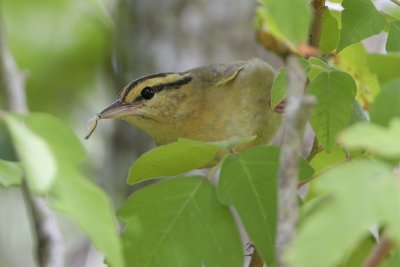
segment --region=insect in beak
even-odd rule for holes
[[[88,125],[89,132],[85,137],[85,139],[88,139],[92,134],[96,128],[99,120],[102,119],[120,118],[133,113],[137,108],[140,104],[128,104],[124,103],[121,99],[118,99],[115,101],[110,105],[90,119],[89,118]]]

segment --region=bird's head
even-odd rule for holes
[[[124,119],[146,132],[155,139],[161,134],[168,135],[168,131],[175,127],[177,110],[181,108],[186,97],[191,94],[191,83],[193,78],[190,73],[184,72],[180,73],[159,73],[146,76],[136,79],[126,86],[119,94],[116,100],[97,115],[97,120],[102,119],[108,119],[117,118]]]

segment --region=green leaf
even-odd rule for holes
[[[316,78],[312,80],[308,87],[308,92],[317,97],[317,103],[311,118],[311,124],[320,142],[328,153],[334,148],[336,135],[342,130],[349,125],[353,108],[356,90],[356,86],[350,75],[346,73],[338,71],[331,71],[329,72],[321,72]]]
[[[400,119],[396,119],[390,122],[389,128],[385,128],[379,125],[365,122],[355,124],[344,131],[338,136],[338,142],[342,144],[349,149],[355,150],[362,149],[366,149],[379,156],[387,158],[400,158]]]
[[[0,159],[0,187],[3,187],[16,186],[20,184],[23,177],[23,171],[21,167],[21,164],[17,162],[13,162]]]
[[[400,54],[391,54],[387,55],[381,54],[367,54],[367,63],[370,70],[378,75],[379,83],[383,84],[393,79],[400,78],[400,71],[399,73],[400,65]]]
[[[279,28],[282,33],[289,39],[289,41],[296,45],[306,41],[308,37],[308,31],[311,20],[311,15],[312,15],[309,2],[308,0],[292,0],[290,3],[290,8],[295,12],[288,12],[288,8],[287,4],[279,0],[261,0],[260,2],[265,5],[267,9],[269,14],[275,22],[275,23]]]
[[[338,54],[337,66],[341,69],[350,74],[353,78],[356,83],[357,87],[357,92],[356,99],[360,102],[361,106],[368,108],[373,101],[380,89],[377,75],[371,71],[367,64],[367,52],[362,43],[358,43],[347,47]]]
[[[323,14],[323,18],[321,32],[320,50],[323,52],[328,52],[333,51],[336,47],[339,41],[339,34],[340,32],[338,28],[338,23],[335,17],[332,15],[330,10],[326,7]]]
[[[284,100],[286,96],[286,90],[287,72],[286,68],[281,68],[278,73],[273,84],[271,94],[271,108],[275,110],[276,106]]]
[[[198,141],[186,139],[179,139],[178,141],[165,145],[159,146],[142,155],[134,164],[129,171],[128,183],[130,184],[152,178],[164,176],[170,176],[180,174],[195,169],[203,167],[212,160],[213,160],[216,154],[220,150],[219,146]]]
[[[387,38],[386,47],[386,51],[389,52],[400,52],[400,21],[392,21],[390,24],[390,28],[389,33]]]
[[[215,145],[221,148],[229,149],[233,149],[239,145],[240,145],[252,142],[253,141],[257,138],[257,135],[253,135],[248,137],[236,139],[219,141],[213,142],[208,143],[214,145]]]
[[[49,191],[55,180],[58,172],[58,169],[56,157],[49,145],[43,137],[28,126],[25,122],[30,119],[28,115],[24,118],[8,114],[5,117],[5,121],[10,132],[15,148],[24,170],[25,170],[25,174],[30,187],[35,193],[45,193]]]
[[[385,16],[378,12],[373,4],[370,0],[343,0],[342,5],[344,9],[342,12],[342,25],[339,42],[337,49],[338,53],[340,51],[349,45],[359,42],[368,37],[377,34],[382,31],[385,25],[386,21]]]
[[[301,225],[298,233],[287,254],[288,262],[297,267],[318,267],[323,266],[327,267],[336,266],[345,258],[349,251],[354,250],[359,242],[363,240],[368,234],[372,225],[385,225],[390,237],[395,241],[399,240],[400,220],[398,211],[400,207],[400,193],[398,184],[390,167],[380,162],[363,160],[343,164],[322,174],[316,182],[315,189],[325,196],[323,206],[315,210],[305,218]]]
[[[342,15],[341,11],[335,10],[330,10],[331,15],[336,19],[338,25],[338,29],[340,30],[342,26],[341,19],[341,15]]]
[[[400,117],[400,77],[399,79],[393,80],[383,85],[382,90],[376,98],[369,110],[372,123],[373,122],[379,124],[383,126],[388,126],[390,121],[391,120],[396,117]]]
[[[114,212],[107,197],[101,189],[95,185],[91,183],[84,177],[73,167],[69,166],[62,166],[62,176],[57,179],[51,194],[54,200],[52,203],[52,207],[66,214],[76,223],[81,227],[91,240],[94,247],[104,254],[106,261],[113,267],[121,267],[125,266],[124,261],[122,245],[117,231],[118,227]]]
[[[217,194],[222,204],[229,205],[233,204],[237,211],[251,240],[252,240],[265,261],[270,264],[273,260],[274,254],[276,221],[277,217],[276,213],[277,199],[276,193],[277,187],[277,173],[279,165],[279,149],[274,147],[267,147],[262,146],[252,148],[240,153],[227,156],[222,165],[220,177],[217,189]],[[313,174],[313,170],[306,161],[300,159],[299,166],[299,175],[301,180],[306,180]]]
[[[179,177],[166,180],[146,187],[135,192],[122,207],[118,214],[122,221],[126,223],[126,227],[122,235],[125,253],[128,266],[135,266],[148,267],[152,266],[179,267],[197,267],[203,265],[209,267],[225,267],[243,266],[243,254],[241,242],[235,223],[227,207],[221,205],[216,198],[215,190],[210,182],[203,177],[193,176],[191,177]]]

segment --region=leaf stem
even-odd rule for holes
[[[55,216],[48,206],[47,202],[42,198],[34,196],[30,190],[25,178],[22,183],[21,188],[25,201],[33,223],[33,228],[37,237],[36,256],[39,267],[58,267],[63,265],[63,250],[61,238],[61,233],[58,227]],[[6,45],[5,38],[0,24],[0,73],[2,84],[7,98],[7,102],[10,110],[15,113],[24,114],[28,113],[25,91],[25,76],[18,68],[15,61]],[[0,116],[3,115],[1,111]]]

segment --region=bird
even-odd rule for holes
[[[269,143],[276,133],[280,125],[282,118],[281,106],[274,110],[271,106],[271,91],[276,74],[273,68],[261,59],[254,58],[249,60],[206,65],[181,72],[170,72],[147,75],[134,80],[122,89],[115,101],[96,115],[92,120],[89,133],[86,138],[92,134],[97,125],[98,120],[105,119],[123,119],[149,135],[154,141],[157,146],[167,144],[183,138],[206,142],[213,142],[227,140],[238,140],[254,136],[253,140],[237,149],[242,150],[256,145]]]

